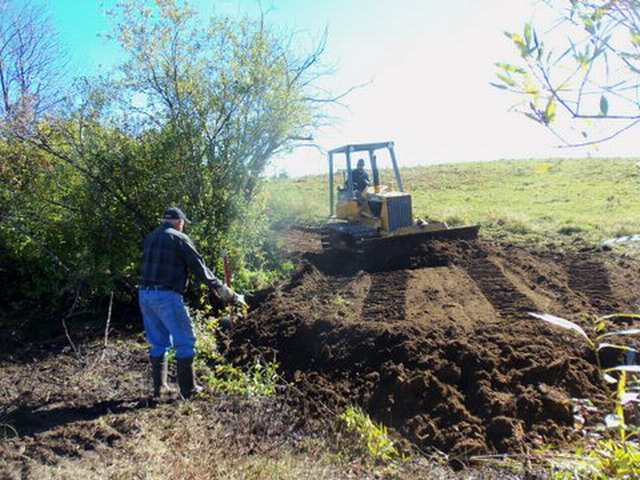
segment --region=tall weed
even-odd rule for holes
[[[357,434],[362,442],[367,452],[373,459],[388,462],[404,459],[404,457],[394,443],[389,437],[387,427],[381,424],[377,424],[359,407],[350,406],[341,414],[341,418],[346,424],[348,430]]]

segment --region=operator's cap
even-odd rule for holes
[[[186,223],[191,223],[189,219],[187,218],[185,214],[180,208],[176,207],[168,207],[165,211],[163,215],[163,220],[182,220]]]
[[[357,166],[364,166],[365,164],[365,160],[361,158],[357,162]]]

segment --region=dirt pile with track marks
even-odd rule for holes
[[[527,312],[545,312],[577,319],[577,313],[637,312],[640,301],[640,263],[635,259],[596,251],[577,253],[532,251],[519,247],[481,242],[437,242],[409,255],[402,266],[387,271],[354,263],[347,257],[338,258],[321,252],[319,237],[312,231],[293,231],[285,237],[293,254],[302,259],[299,270],[289,282],[270,292],[248,318],[235,327],[230,355],[237,360],[254,358],[256,351],[267,358],[277,358],[290,379],[309,394],[308,416],[321,414],[317,401],[341,407],[351,404],[361,404],[377,421],[382,421],[420,448],[434,447],[455,455],[495,452],[513,452],[549,442],[561,442],[571,436],[573,421],[571,398],[589,398],[597,402],[604,398],[593,355],[577,338],[531,318]]]

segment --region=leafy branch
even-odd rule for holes
[[[609,141],[638,124],[640,120],[640,6],[639,0],[597,1],[569,0],[543,0],[556,16],[555,25],[545,31],[535,28],[533,23],[525,23],[522,34],[506,31],[506,36],[512,41],[519,54],[519,63],[496,63],[498,81],[491,83],[494,87],[508,91],[524,98],[515,108],[532,120],[548,128],[561,140],[564,147],[587,146]],[[571,121],[581,121],[580,141],[559,132],[565,119]],[[614,132],[585,141],[594,125],[604,123],[614,126]],[[558,105],[564,111],[559,122]]]

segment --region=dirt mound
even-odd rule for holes
[[[478,242],[438,242],[429,245],[400,269],[366,271],[347,257],[332,257],[313,247],[293,279],[276,290],[243,322],[236,325],[230,354],[237,360],[252,358],[257,351],[268,358],[276,357],[289,376],[311,394],[310,398],[340,406],[360,404],[372,415],[421,448],[432,447],[454,454],[519,451],[532,445],[561,441],[570,437],[573,421],[570,398],[604,399],[592,353],[573,337],[530,318],[526,312],[539,311],[576,318],[576,313],[602,313],[637,310],[640,294],[640,266],[635,260],[602,252],[570,253],[529,251],[523,248]],[[304,231],[304,243],[309,246],[309,231]],[[287,240],[295,242],[295,235],[290,232]]]

